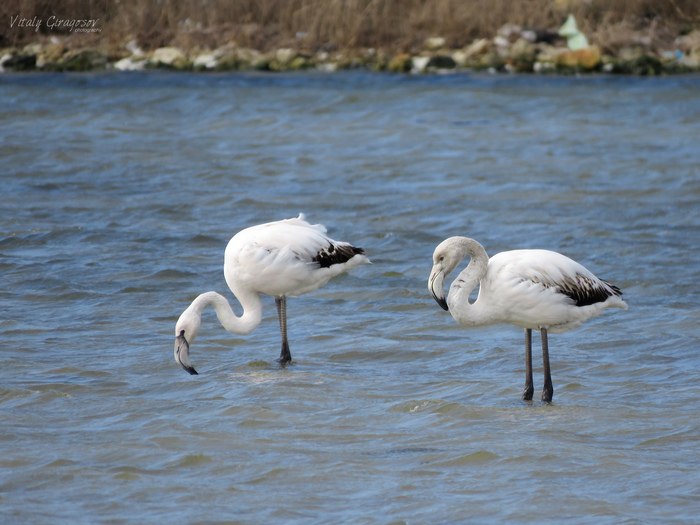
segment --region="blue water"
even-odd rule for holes
[[[700,77],[638,78],[459,75],[398,76],[363,73],[311,74],[7,74],[0,76],[0,415],[0,520],[4,523],[544,523],[696,523],[700,510],[700,353],[700,146]],[[475,329],[460,328],[427,292],[434,246],[453,234],[477,238],[490,254],[514,248],[545,248],[563,252],[622,289],[630,310],[610,310],[574,331],[549,337],[555,396],[551,404],[520,400],[524,381],[523,330],[507,325]],[[264,297],[264,322],[248,337],[228,334],[209,310],[190,353],[200,376],[190,376],[173,361],[174,325],[179,315],[201,291],[223,292],[240,312],[222,277],[223,250],[232,234],[251,225],[298,215],[327,226],[331,237],[364,247],[374,263],[337,278],[319,291],[288,301],[293,366],[278,367],[279,335],[273,299]],[[542,384],[538,337],[534,338],[536,400]]]

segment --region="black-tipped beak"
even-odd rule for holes
[[[448,305],[446,299],[443,297],[439,298],[435,296],[434,297],[439,306],[445,310],[445,311],[449,311]]]
[[[448,311],[448,307],[447,302],[444,296],[444,275],[442,269],[434,266],[429,279],[429,290],[431,294],[440,307],[447,311]]]
[[[198,373],[191,364],[189,358],[189,345],[184,335],[184,330],[176,337],[174,351],[176,361],[191,375],[198,375]]]

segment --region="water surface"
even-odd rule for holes
[[[699,266],[700,236],[700,78],[555,77],[466,75],[416,77],[367,74],[152,74],[0,75],[0,336],[3,360],[0,376],[0,516],[5,523],[561,523],[693,523],[700,514],[700,443]],[[432,250],[452,234],[475,237],[492,254],[517,247],[560,250],[622,289],[631,309],[608,311],[573,332],[549,338],[555,391],[553,404],[520,401],[524,380],[523,333],[514,326],[463,329],[436,305],[426,289]],[[221,268],[227,239],[247,226],[300,214],[327,226],[331,237],[365,247],[373,262],[335,280],[321,290],[288,302],[293,366],[278,367],[279,336],[273,299],[265,298],[263,323],[249,336],[228,335],[209,310],[191,355],[200,376],[188,376],[173,360],[174,321],[198,293],[214,289],[229,296]],[[536,390],[542,389],[540,358],[536,358]]]

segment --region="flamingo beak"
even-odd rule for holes
[[[433,297],[441,308],[447,311],[449,310],[447,302],[444,296],[444,273],[442,269],[434,266],[429,279],[429,289]]]
[[[189,344],[184,335],[184,331],[183,329],[176,338],[174,348],[174,353],[175,359],[186,371],[192,375],[198,375],[198,372],[193,367],[190,362],[189,355]]]

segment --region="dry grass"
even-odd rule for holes
[[[442,36],[453,49],[466,45],[476,38],[493,36],[499,27],[507,23],[540,28],[557,28],[569,12],[575,15],[581,28],[598,44],[611,49],[627,39],[649,38],[652,45],[660,45],[693,28],[700,27],[700,1],[696,0],[159,0],[62,0],[3,0],[0,4],[0,47],[25,45],[42,37],[70,35],[70,41],[77,45],[87,44],[114,47],[135,39],[142,48],[151,49],[166,45],[189,47],[214,48],[232,41],[239,45],[264,50],[276,47],[291,46],[312,50],[325,49],[376,48],[392,51],[411,51],[431,36]],[[50,17],[99,19],[100,34],[78,34],[47,28],[45,22],[40,33],[26,28],[10,27],[10,19],[18,15],[27,19],[36,16],[46,21]]]

